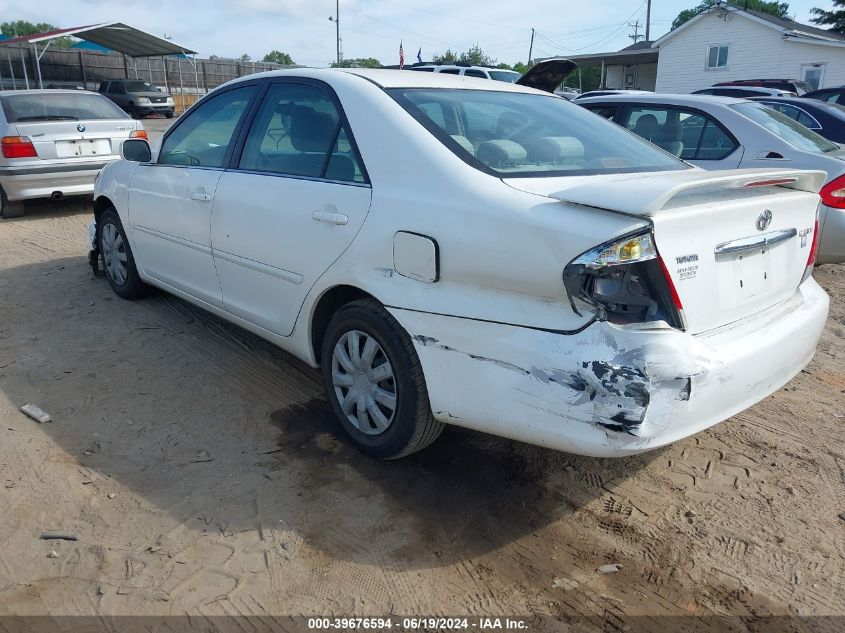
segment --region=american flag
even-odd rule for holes
[[[400,39],[399,56],[399,68],[403,70],[404,64],[404,55],[403,44],[401,40]]]

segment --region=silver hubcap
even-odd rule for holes
[[[376,435],[385,431],[393,421],[397,405],[396,382],[390,362],[378,342],[368,334],[357,330],[351,330],[343,335],[335,346],[332,359],[332,380],[336,396],[343,412],[354,427],[366,435]]]
[[[123,238],[114,224],[108,223],[102,227],[102,255],[106,271],[112,281],[118,285],[122,285],[126,282],[127,276],[127,261],[126,244]]]

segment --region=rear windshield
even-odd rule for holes
[[[561,98],[548,95],[474,90],[423,89],[394,89],[389,92],[405,109],[460,158],[482,171],[505,177],[555,176],[675,170],[688,168],[685,163],[618,126]]]
[[[730,106],[742,114],[770,131],[797,149],[817,153],[825,153],[839,150],[839,146],[822,137],[791,118],[771,108],[759,103],[741,103]]]
[[[107,98],[92,93],[29,93],[31,94],[7,95],[0,98],[7,121],[11,123],[59,120],[85,120],[124,119],[129,117]]]

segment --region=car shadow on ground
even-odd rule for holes
[[[528,537],[587,506],[606,491],[605,485],[627,480],[656,458],[661,451],[617,460],[580,457],[451,427],[429,449],[392,463],[375,461],[352,449],[328,411],[317,372],[268,343],[181,300],[157,291],[139,302],[125,302],[113,295],[105,279],[93,277],[84,257],[69,257],[0,270],[0,304],[4,318],[0,326],[0,389],[16,408],[30,401],[51,413],[55,422],[39,426],[79,465],[70,471],[89,492],[115,481],[169,517],[165,527],[150,522],[150,544],[175,524],[224,537],[254,530],[263,537],[271,529],[284,531],[284,548],[306,546],[334,558],[406,569],[440,566],[492,552],[501,546]],[[36,424],[19,416],[15,425]]]

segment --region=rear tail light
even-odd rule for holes
[[[25,136],[4,136],[0,141],[0,145],[2,145],[2,154],[4,158],[33,158],[37,157],[37,152],[30,138]]]
[[[683,306],[670,275],[656,248],[651,230],[647,230],[599,246],[581,255],[566,266],[563,275],[564,284],[573,309],[576,313],[581,314],[574,299],[582,301],[593,308],[598,319],[620,324],[654,321],[665,321],[673,327],[684,329]]]
[[[143,130],[134,130],[129,133],[129,138],[138,138],[148,140],[148,136],[146,131],[142,129]]]
[[[813,233],[813,238],[804,273],[801,282],[802,283],[812,275],[813,270],[818,251],[819,241],[820,236],[819,233],[819,220],[817,215],[815,222]]]
[[[832,180],[823,186],[819,193],[823,204],[827,206],[840,209],[845,208],[845,174]]]

